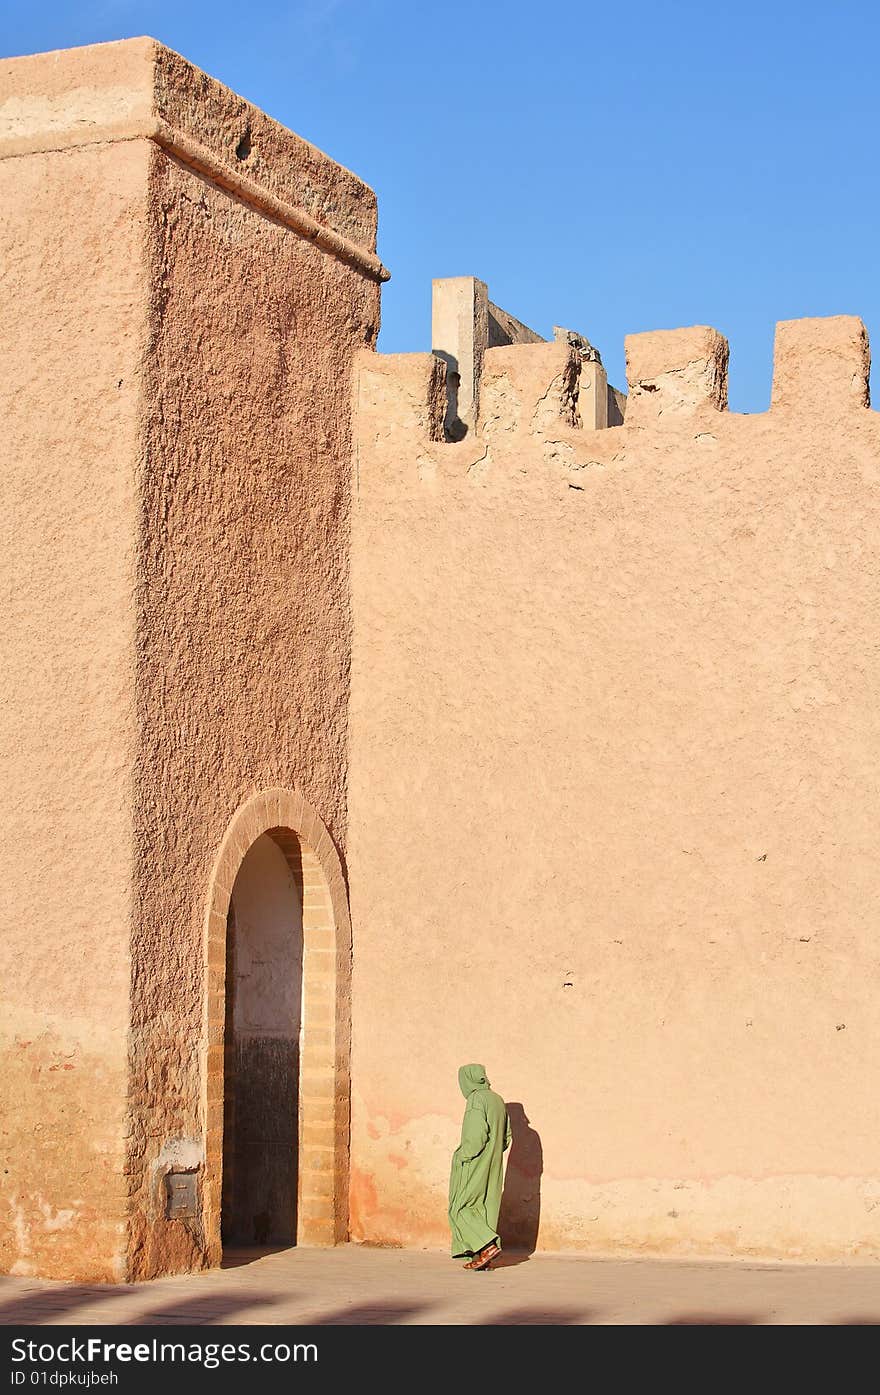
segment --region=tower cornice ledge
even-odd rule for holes
[[[373,191],[348,170],[169,49],[148,37],[0,61],[0,159],[63,151],[93,144],[148,139],[213,183],[374,279],[385,282],[390,276],[375,253],[376,201]]]

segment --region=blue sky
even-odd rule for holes
[[[90,5],[44,0],[35,5],[2,7],[0,49],[10,55],[150,33],[360,174],[380,195],[380,254],[394,277],[383,293],[382,351],[422,350],[430,346],[430,283],[433,276],[474,274],[488,281],[492,298],[545,335],[555,322],[585,333],[600,348],[613,381],[622,384],[624,334],[693,323],[711,323],[731,340],[731,408],[764,411],[769,398],[775,320],[836,313],[861,314],[880,349],[880,190],[878,184],[880,5],[874,0],[657,3],[544,5],[495,0],[425,5],[418,0],[194,0],[95,0]]]

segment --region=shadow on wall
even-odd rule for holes
[[[520,1251],[518,1259],[528,1258],[535,1251],[540,1221],[540,1193],[543,1168],[543,1154],[540,1136],[531,1126],[522,1104],[510,1101],[506,1106],[511,1126],[512,1138],[507,1164],[499,1218],[499,1230],[503,1246],[508,1250]]]

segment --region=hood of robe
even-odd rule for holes
[[[466,1098],[477,1089],[490,1089],[484,1066],[479,1064],[468,1064],[459,1068],[458,1079],[462,1093]]]

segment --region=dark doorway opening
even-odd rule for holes
[[[264,833],[249,848],[235,880],[227,920],[223,1172],[221,1233],[224,1246],[295,1244],[297,1235],[298,1133],[303,946],[301,881],[277,844]]]

